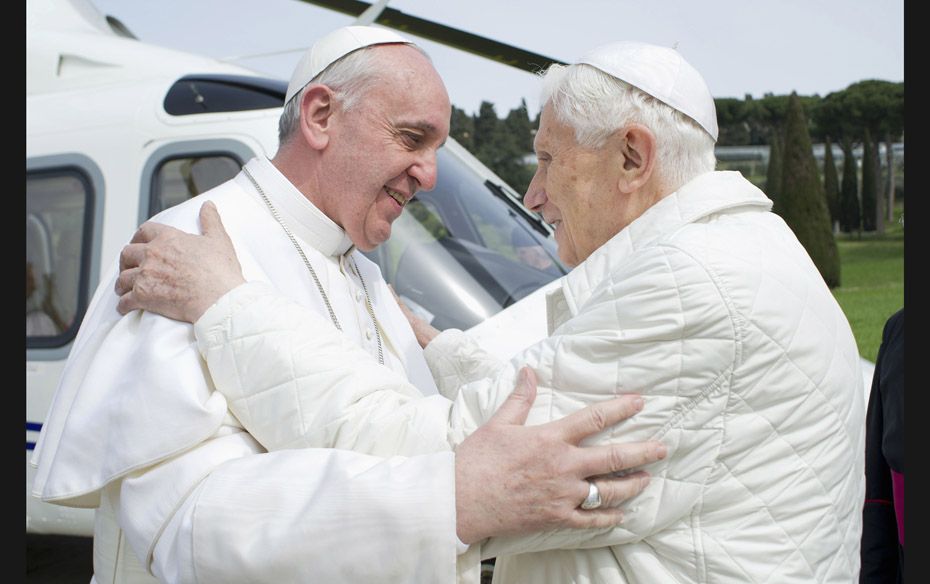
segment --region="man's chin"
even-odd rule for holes
[[[386,234],[380,233],[370,237],[366,237],[364,241],[353,241],[357,249],[364,252],[369,252],[374,250],[389,239],[391,232],[389,228]]]
[[[574,256],[562,252],[562,248],[559,246],[558,253],[559,258],[563,264],[570,268],[576,267],[579,262],[577,260]]]

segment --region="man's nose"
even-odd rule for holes
[[[523,199],[524,206],[531,211],[536,212],[541,212],[541,208],[548,200],[545,189],[536,176],[535,175],[528,187]]]
[[[437,175],[437,154],[435,150],[429,150],[419,157],[419,159],[410,167],[409,174],[419,183],[419,190],[429,191],[436,187]]]

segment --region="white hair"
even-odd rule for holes
[[[299,91],[286,103],[279,119],[279,143],[284,144],[293,134],[299,125],[300,113],[300,104],[307,87],[312,84],[326,85],[333,90],[343,111],[348,111],[354,108],[381,73],[383,67],[377,61],[372,50],[382,45],[372,45],[351,52],[330,64]],[[405,45],[415,49],[431,61],[428,55],[419,47],[411,43],[395,43]]]
[[[550,103],[557,119],[573,128],[576,140],[580,146],[591,149],[602,147],[610,135],[630,122],[642,124],[651,130],[656,137],[657,151],[656,171],[666,187],[675,190],[696,176],[714,170],[716,163],[713,138],[691,118],[633,86],[586,64],[578,64],[567,66],[553,64],[542,74],[542,87],[541,104]]]

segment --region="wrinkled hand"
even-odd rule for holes
[[[440,331],[412,312],[408,306],[400,299],[392,285],[387,285],[404,315],[407,319],[421,348],[425,348]]]
[[[240,265],[231,241],[225,230],[215,205],[209,201],[203,204],[200,211],[200,221],[203,235],[190,234],[169,226],[148,221],[139,228],[129,244],[124,247],[120,255],[120,273],[115,286],[116,293],[120,296],[118,310],[122,315],[137,309],[151,311],[173,319],[193,323],[225,293],[245,282]]]
[[[491,536],[510,535],[564,528],[602,528],[617,525],[622,519],[623,511],[617,506],[637,494],[649,483],[648,473],[641,471],[618,477],[601,476],[654,462],[666,457],[666,447],[659,442],[634,442],[602,446],[578,447],[581,440],[633,415],[642,408],[642,399],[635,395],[628,395],[595,404],[559,420],[536,426],[524,426],[536,393],[536,378],[531,369],[525,367],[520,373],[515,390],[490,420],[462,442],[456,450],[456,488],[457,534],[466,545]],[[595,477],[603,503],[600,508],[584,511],[578,507],[588,494],[588,477]]]

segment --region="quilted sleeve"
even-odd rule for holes
[[[505,367],[506,363],[481,348],[476,341],[459,329],[447,329],[435,337],[424,350],[424,356],[440,393],[450,399],[455,399],[461,387],[470,382],[494,377]]]
[[[127,476],[119,486],[119,523],[130,546],[162,583],[345,582],[348,577],[359,582],[456,582],[456,571],[477,571],[477,563],[456,554],[453,454],[442,452],[413,457],[379,458],[338,449],[303,449],[266,453],[245,431],[225,425],[213,437],[167,460]]]
[[[380,364],[315,312],[301,308],[268,285],[256,282],[240,286],[223,297],[195,324],[195,335],[217,390],[227,397],[229,408],[247,430],[269,451],[309,447],[343,448],[374,455],[411,455],[448,450],[447,432],[450,402],[441,396],[425,397],[402,376]]]

